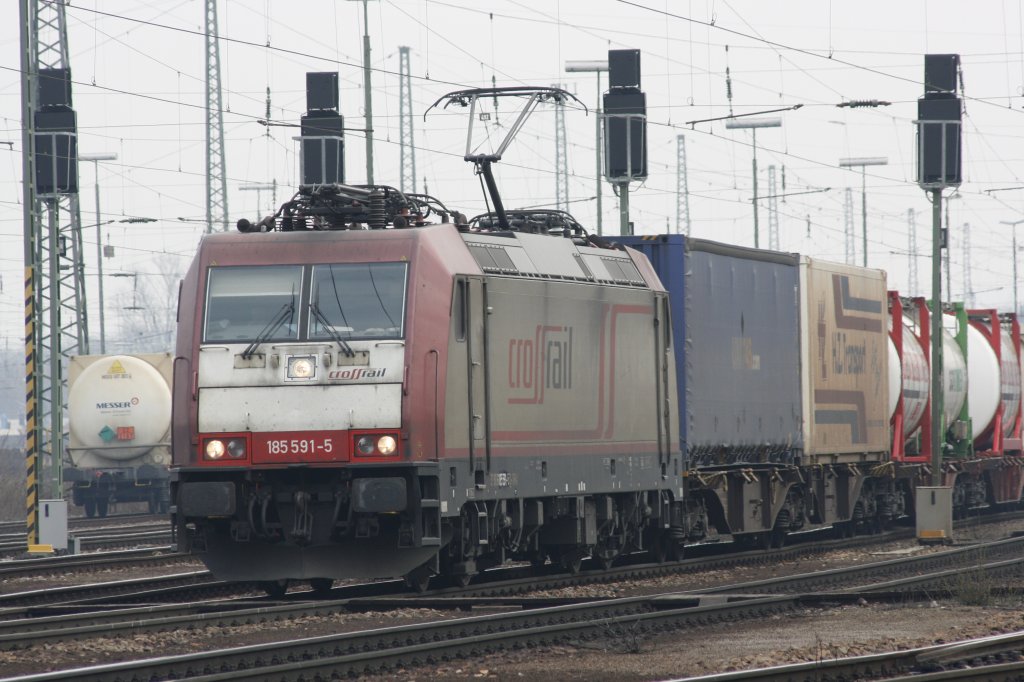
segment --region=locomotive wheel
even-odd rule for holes
[[[678,548],[670,534],[666,533],[660,533],[653,538],[649,550],[650,555],[656,563],[663,563],[671,561],[676,561],[678,558]]]
[[[405,583],[416,592],[422,594],[428,590],[431,577],[431,571],[428,566],[424,565],[411,571],[404,576]]]
[[[774,529],[770,532],[769,539],[770,548],[778,549],[784,547],[787,533],[781,529]]]
[[[96,514],[96,501],[91,498],[85,500],[83,505],[85,513],[88,518],[93,518]]]
[[[833,524],[833,531],[836,538],[840,539],[853,537],[855,533],[852,522],[838,522]]]
[[[311,578],[309,583],[315,595],[320,596],[326,596],[331,592],[333,585],[333,579],[327,578]]]
[[[584,555],[578,551],[572,551],[563,555],[560,561],[561,566],[572,575],[576,575],[580,573],[582,566],[582,562]]]
[[[760,532],[756,533],[749,533],[738,536],[734,541],[739,543],[739,545],[743,551],[760,550],[765,550],[770,548],[771,542],[771,532]]]
[[[261,586],[268,596],[274,599],[280,599],[284,597],[287,591],[290,582],[286,579],[271,581],[264,581]]]

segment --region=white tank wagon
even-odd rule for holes
[[[900,299],[898,292],[890,292],[889,395],[890,417],[893,429],[899,429],[901,433],[894,433],[893,458],[897,461],[927,463],[931,461],[930,412],[931,382],[930,336],[930,314],[924,298]],[[957,318],[951,315],[944,315],[942,335],[943,358],[942,369],[943,403],[943,423],[952,430],[946,437],[968,438],[965,421],[963,428],[955,426],[968,399],[967,359],[956,338]],[[902,320],[900,328],[894,327],[896,317]]]
[[[170,462],[171,384],[173,356],[169,353],[128,355],[97,355],[72,357],[70,365],[68,407],[70,433],[68,451],[72,466],[65,469],[65,481],[72,484],[72,502],[84,508],[87,516],[105,516],[112,502],[148,502],[150,512],[166,512],[168,507],[168,469]]]
[[[1009,329],[1001,325],[995,310],[971,317],[972,323],[968,329],[968,375],[970,379],[968,387],[970,415],[976,449],[993,449],[1000,454],[1004,448],[1005,439],[1014,436],[1021,397],[1021,371],[1014,340]]]

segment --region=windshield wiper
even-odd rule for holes
[[[337,344],[343,353],[348,357],[354,357],[355,353],[347,343],[338,333],[330,321],[328,320],[315,301],[318,297],[318,291],[314,293],[313,298],[310,302],[309,307],[310,312]]]
[[[290,301],[282,305],[281,309],[277,316],[273,319],[261,330],[252,343],[242,352],[241,357],[248,360],[264,342],[279,329],[282,324],[287,320],[293,319],[295,310],[294,299],[294,291]]]

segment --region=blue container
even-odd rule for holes
[[[757,250],[673,235],[618,238],[619,242],[646,254],[670,294],[673,338],[676,361],[681,448],[688,454],[690,467],[757,464],[798,462],[803,446],[800,351],[799,255]]]

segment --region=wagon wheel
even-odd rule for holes
[[[618,554],[601,554],[595,554],[594,557],[597,560],[598,564],[602,570],[609,570],[618,556]]]
[[[274,599],[280,599],[284,597],[287,591],[290,582],[286,579],[279,580],[262,582],[261,586],[268,596]]]
[[[331,592],[333,585],[333,579],[327,578],[311,578],[309,581],[310,586],[316,596],[326,596]]]

